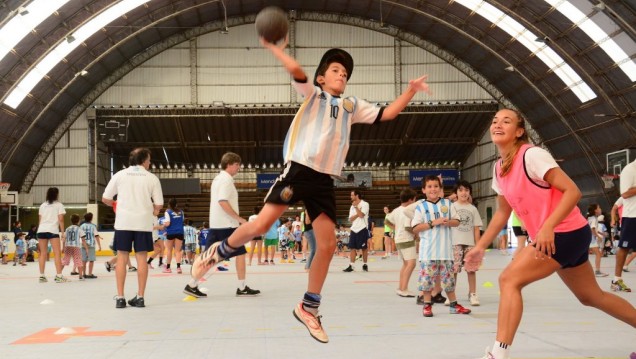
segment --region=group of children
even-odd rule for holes
[[[34,238],[26,239],[26,233],[20,231],[15,241],[15,249],[13,253],[13,266],[17,266],[18,262],[21,266],[26,266],[27,257],[37,251],[37,240]],[[6,234],[3,234],[0,244],[0,252],[1,264],[5,265],[9,264],[9,254],[11,253],[10,244],[10,240]]]

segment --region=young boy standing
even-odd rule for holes
[[[425,76],[410,81],[406,90],[392,104],[382,108],[355,97],[342,97],[353,70],[353,59],[346,51],[339,49],[330,49],[323,55],[312,82],[298,62],[284,51],[288,38],[275,45],[261,38],[261,44],[272,53],[292,76],[295,89],[305,98],[290,127],[284,145],[285,168],[272,186],[266,198],[264,207],[256,220],[242,225],[228,238],[214,245],[199,258],[193,269],[193,280],[197,281],[214,263],[234,255],[235,250],[256,236],[267,231],[273,222],[284,213],[290,205],[302,200],[312,222],[317,241],[317,251],[308,276],[308,287],[301,301],[294,307],[293,314],[306,327],[313,338],[322,343],[328,343],[328,337],[323,328],[318,311],[321,301],[321,294],[336,244],[334,228],[336,221],[335,193],[331,176],[340,176],[348,150],[351,125],[357,123],[370,124],[395,119],[417,92],[430,92]]]
[[[422,190],[427,199],[417,205],[412,222],[413,233],[420,236],[420,245],[419,256],[421,268],[419,279],[420,289],[423,293],[424,304],[423,315],[427,317],[433,317],[431,292],[434,286],[435,277],[439,277],[450,302],[450,314],[468,314],[472,311],[458,304],[455,293],[455,281],[453,275],[453,261],[451,227],[459,226],[459,218],[455,209],[451,204],[450,200],[440,197],[441,180],[436,176],[429,175],[424,178]]]
[[[385,216],[385,228],[387,227],[395,233],[395,244],[399,256],[404,261],[400,271],[399,282],[399,287],[396,292],[400,297],[414,297],[415,295],[408,290],[408,284],[412,273],[416,264],[417,255],[415,245],[415,240],[411,228],[412,214],[409,216],[407,208],[416,201],[416,192],[409,188],[401,191],[400,196],[401,205]]]
[[[82,260],[84,263],[84,278],[94,279],[98,277],[93,274],[94,263],[96,259],[96,243],[100,252],[101,250],[101,239],[96,225],[92,223],[93,214],[89,212],[84,215],[84,222],[79,226],[84,232],[86,236],[86,240],[87,248],[82,248]]]
[[[477,209],[470,201],[472,190],[470,183],[464,180],[459,180],[456,184],[453,190],[457,197],[457,201],[452,204],[459,217],[459,226],[452,228],[452,236],[454,263],[453,270],[455,282],[457,278],[457,274],[461,272],[462,268],[466,269],[468,279],[469,289],[468,298],[472,306],[479,306],[480,304],[476,291],[476,273],[478,266],[464,265],[464,258],[467,252],[471,250],[479,240],[480,236],[480,228],[483,224],[481,218]]]
[[[83,230],[78,226],[80,218],[76,213],[71,216],[71,226],[68,227],[65,232],[65,239],[62,250],[64,254],[62,261],[62,266],[68,266],[72,257],[73,259],[73,264],[78,268],[79,274],[79,280],[84,280],[84,264],[83,266],[81,247],[88,251],[88,247],[86,243],[86,236]]]

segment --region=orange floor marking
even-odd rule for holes
[[[71,334],[54,334],[61,328],[48,328],[20,339],[12,343],[12,345],[25,344],[36,344],[57,343],[61,343],[72,337],[89,337],[100,336],[105,337],[125,335],[126,331],[93,331],[91,332],[87,331],[90,327],[72,327],[75,333]]]

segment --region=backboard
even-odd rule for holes
[[[612,175],[620,175],[620,173],[625,166],[636,158],[636,148],[627,148],[629,149],[618,150],[620,151],[611,152],[606,154],[606,173]]]

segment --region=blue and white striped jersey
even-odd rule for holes
[[[431,229],[419,232],[420,242],[419,261],[440,260],[453,260],[452,241],[452,232],[450,227],[444,226],[436,226]],[[450,200],[442,198],[435,203],[425,200],[420,202],[417,206],[411,223],[413,228],[419,224],[434,220],[438,218],[446,217],[448,220],[455,219],[459,220],[459,217]]]

